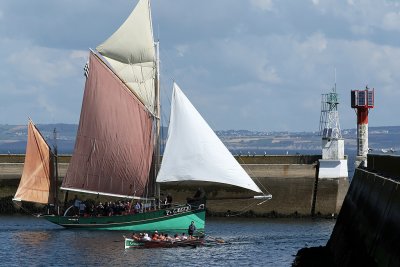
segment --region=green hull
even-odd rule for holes
[[[163,231],[186,230],[192,221],[194,221],[198,230],[204,230],[205,226],[205,209],[203,208],[192,210],[190,206],[186,206],[182,207],[174,208],[163,210],[152,211],[129,215],[111,216],[89,217],[66,216],[48,215],[42,215],[41,217],[55,224],[68,228],[95,230],[115,230],[138,231]]]

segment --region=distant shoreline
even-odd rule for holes
[[[315,153],[321,150],[321,136],[319,136],[317,131],[311,132],[265,131],[235,130],[217,130],[216,133],[231,152],[232,154],[237,155],[271,154],[275,155],[280,154]],[[60,154],[72,154],[75,143],[75,139],[78,125],[72,124],[39,124],[38,127],[50,146],[54,146],[53,133],[55,127],[57,130],[57,146]],[[384,126],[382,127],[369,127],[369,147],[376,153],[382,153],[391,149],[398,151],[400,150],[400,126]],[[26,125],[0,125],[0,154],[24,154],[25,152],[27,134]],[[345,152],[350,151],[346,154],[356,150],[357,145],[356,136],[357,138],[356,129],[342,129],[342,135],[345,141]],[[166,139],[167,127],[162,127],[162,139]]]

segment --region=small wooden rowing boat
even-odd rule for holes
[[[203,238],[199,238],[187,240],[174,241],[153,241],[155,240],[147,241],[141,241],[129,238],[124,237],[125,239],[125,249],[130,248],[162,248],[183,247],[195,247],[204,245],[205,241],[205,239]]]

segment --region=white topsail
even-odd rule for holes
[[[174,83],[171,107],[171,115],[167,141],[160,170],[157,177],[157,182],[192,181],[201,181],[214,182],[234,185],[260,193],[262,192],[236,160],[180,89],[177,84]]]
[[[103,44],[99,45],[96,49],[108,62],[115,72],[125,83],[141,100],[146,106],[150,112],[154,113],[155,105],[155,93],[156,59],[155,52],[149,0],[140,0],[135,8],[127,19],[114,34],[107,39]]]

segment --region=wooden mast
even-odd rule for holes
[[[160,156],[161,158],[160,151],[161,140],[160,131],[161,118],[160,105],[160,66],[159,45],[159,41],[157,41],[156,44],[156,80],[155,85],[156,89],[155,89],[156,111],[155,109],[156,117],[156,134],[155,155],[154,178],[154,191],[155,195],[159,200],[160,198],[160,187],[156,180],[160,164]]]
[[[57,138],[57,135],[56,128],[54,128],[53,133],[54,143],[53,147],[54,151],[54,185],[53,189],[54,195],[54,206],[55,210],[57,213],[58,216],[60,212],[59,208],[58,199],[58,157]]]

